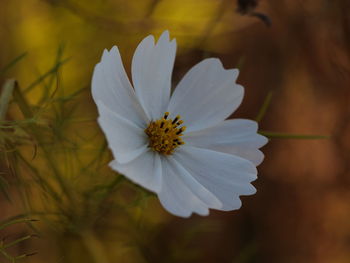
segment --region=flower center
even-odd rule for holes
[[[183,122],[178,114],[173,120],[168,118],[170,112],[165,112],[164,116],[161,119],[154,121],[153,120],[145,130],[145,132],[149,138],[149,147],[158,152],[162,154],[168,155],[172,154],[177,147],[184,144],[184,141],[180,138],[183,134],[186,128],[185,126],[179,127]]]

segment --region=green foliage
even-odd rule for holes
[[[9,202],[10,200],[10,196],[8,191],[9,185],[9,184],[5,178],[1,175],[4,173],[0,174],[0,190],[4,196]]]
[[[102,245],[98,245],[99,241],[95,236],[95,228],[105,229],[106,220],[104,216],[114,209],[131,224],[136,221],[132,219],[135,207],[140,207],[145,200],[151,195],[143,189],[127,182],[122,175],[117,175],[105,166],[110,159],[106,143],[95,126],[95,119],[89,116],[83,117],[86,111],[81,103],[89,94],[87,88],[82,88],[67,94],[60,85],[60,68],[69,60],[63,57],[64,49],[62,45],[58,50],[53,66],[24,89],[14,80],[9,80],[5,83],[0,108],[3,117],[0,122],[0,147],[4,150],[0,160],[1,164],[7,168],[11,175],[4,173],[0,181],[0,188],[4,195],[10,198],[9,187],[16,186],[23,208],[25,217],[38,217],[45,226],[54,231],[57,238],[65,239],[65,235],[74,236],[88,249],[95,262],[102,262]],[[7,253],[6,249],[31,238],[31,235],[26,235],[14,241],[0,246],[1,253],[12,262],[27,256],[12,257]],[[37,103],[31,104],[28,100],[28,94],[34,92],[39,93]],[[120,186],[132,194],[126,194],[132,198],[127,199],[116,191]],[[13,115],[9,108],[17,108],[21,116]],[[90,145],[91,149],[87,154],[86,145]],[[91,132],[83,127],[92,126]],[[12,65],[21,59],[17,59]],[[10,177],[14,179],[9,182]]]
[[[8,169],[0,175],[0,190],[9,201],[12,193],[9,189],[14,185],[22,202],[23,217],[9,220],[2,223],[0,229],[19,223],[30,224],[33,220],[27,218],[38,217],[44,225],[55,232],[56,238],[61,239],[64,247],[67,237],[73,237],[81,243],[89,253],[94,262],[107,262],[103,247],[95,232],[106,233],[112,229],[136,247],[145,259],[158,258],[148,250],[149,240],[141,235],[154,236],[160,227],[154,228],[149,222],[146,228],[139,211],[147,206],[147,201],[153,194],[134,184],[106,168],[110,157],[106,142],[96,127],[95,118],[91,118],[91,113],[87,112],[82,103],[89,95],[88,89],[82,88],[67,94],[60,84],[60,69],[69,60],[63,56],[64,47],[58,49],[53,66],[24,89],[14,79],[5,82],[0,99],[0,146],[2,150],[0,165]],[[34,235],[25,235],[13,241],[0,243],[0,253],[12,263],[25,258],[32,254],[25,254],[13,257],[6,250],[31,239]],[[264,135],[271,138],[317,139],[326,137],[288,134],[260,131]],[[268,93],[256,119],[258,121],[262,120],[272,100],[272,93]],[[183,237],[183,244],[190,244],[195,235],[208,227],[200,226]],[[178,247],[166,259],[183,260],[190,255],[183,256],[177,253]],[[5,72],[21,60],[26,54],[21,54],[1,71]],[[36,104],[31,104],[28,99],[28,94],[35,91],[37,95]],[[249,250],[236,262],[243,262],[250,254]],[[19,110],[15,114],[8,110],[13,108]],[[67,259],[67,263],[75,261]],[[194,259],[198,256],[193,252]]]
[[[256,121],[259,122],[262,120],[266,113],[268,108],[269,108],[270,105],[272,100],[273,93],[271,90],[267,95],[263,103],[263,105],[262,105],[256,118]]]
[[[0,75],[5,74],[7,72],[13,67],[20,61],[24,58],[26,57],[27,53],[25,52],[21,54],[15,58],[5,66],[1,69],[0,70]]]
[[[0,241],[0,254],[9,262],[14,263],[33,255],[37,253],[27,253],[16,256],[11,255],[7,250],[21,243],[33,238],[34,237],[36,237],[36,235],[26,235],[12,241],[6,242],[5,238]],[[30,224],[31,223],[37,221],[37,220],[20,217],[13,217],[15,218],[10,218],[0,223],[0,231],[1,231],[11,226],[22,223]]]

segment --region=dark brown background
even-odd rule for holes
[[[174,72],[174,83],[178,81],[188,69],[205,57],[219,56],[226,68],[240,66],[239,83],[245,87],[246,94],[242,106],[232,117],[255,118],[268,93],[273,92],[272,102],[260,125],[261,130],[286,133],[327,135],[332,138],[323,140],[272,139],[263,149],[266,157],[259,169],[259,178],[254,184],[258,190],[256,195],[243,198],[243,208],[234,212],[214,212],[206,218],[194,216],[189,219],[179,219],[164,212],[155,198],[151,198],[147,207],[142,210],[147,216],[143,226],[129,231],[130,226],[124,221],[126,233],[136,244],[132,244],[112,229],[94,228],[103,244],[110,262],[198,262],[341,263],[350,262],[350,89],[350,4],[348,0],[265,0],[244,16],[237,13],[237,2],[216,0],[196,1],[165,0],[151,1],[94,0],[87,3],[83,1],[57,0],[1,0],[0,5],[0,65],[4,65],[25,50],[29,53],[22,62],[1,77],[1,82],[10,77],[17,78],[22,86],[27,86],[51,65],[57,48],[63,42],[66,46],[65,54],[72,59],[61,69],[62,85],[67,92],[89,86],[93,67],[98,60],[103,49],[116,44],[120,48],[126,68],[130,69],[130,61],[133,51],[141,39],[152,32],[158,36],[165,29],[169,29],[172,37],[177,37],[178,51]],[[27,262],[84,262],[78,245],[75,252],[69,235],[54,231],[41,222],[44,233],[41,238],[18,248],[19,251],[37,249],[39,254],[29,258]],[[3,219],[21,212],[21,205],[1,201],[1,215]],[[88,91],[80,97],[90,118],[96,118],[95,108]],[[253,11],[267,15],[273,24],[269,27],[255,16],[249,16]],[[15,228],[0,235],[20,235],[21,231],[30,232],[26,227]],[[37,100],[39,91],[33,91],[27,96],[34,105]],[[116,210],[109,214],[109,221],[118,221],[119,215]],[[73,252],[62,249],[66,244]],[[98,130],[96,124],[91,124],[94,130]]]

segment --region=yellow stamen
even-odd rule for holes
[[[145,130],[145,132],[149,138],[149,147],[158,152],[162,154],[169,155],[173,153],[175,149],[181,145],[185,144],[183,140],[179,137],[183,135],[186,128],[185,126],[177,127],[183,123],[179,114],[173,120],[168,118],[170,112],[165,112],[164,116],[161,119],[154,121],[153,120]]]

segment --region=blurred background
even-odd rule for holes
[[[19,82],[1,128],[1,173],[0,220],[0,262],[85,262],[89,263],[126,262],[218,262],[249,263],[258,262],[281,263],[350,263],[350,2],[346,0],[264,0],[258,1],[206,0],[0,0],[0,82],[2,86],[11,77]],[[255,119],[266,99],[271,99],[265,115],[260,121],[260,129],[271,133],[271,141],[262,149],[266,159],[259,167],[259,178],[254,184],[258,190],[256,195],[242,198],[243,206],[240,210],[231,212],[212,211],[208,217],[193,216],[189,219],[177,218],[164,211],[156,197],[125,180],[106,166],[111,157],[95,120],[98,115],[90,94],[90,82],[94,66],[100,59],[103,49],[118,45],[126,70],[130,73],[131,58],[138,43],[149,34],[159,35],[167,28],[177,40],[178,48],[173,77],[174,84],[195,64],[207,57],[219,57],[226,68],[239,67],[241,72],[238,82],[245,87],[245,97],[241,107],[232,117]],[[292,139],[275,133],[326,135],[331,139]]]

